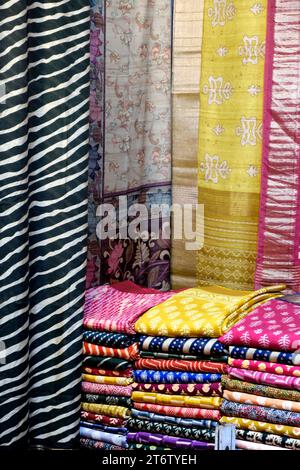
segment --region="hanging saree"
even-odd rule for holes
[[[266,56],[263,141],[262,184],[257,262],[255,278],[256,286],[268,285],[272,282],[285,282],[290,289],[300,291],[300,151],[299,130],[300,114],[299,103],[300,85],[299,78],[300,56],[300,26],[299,22],[300,10],[300,2],[293,0],[275,0],[268,2],[268,31],[266,49]]]
[[[173,137],[172,148],[172,202],[179,205],[188,204],[194,206],[193,215],[195,217],[195,206],[198,202],[197,181],[198,124],[199,120],[199,91],[203,10],[204,0],[175,0],[173,18],[173,55],[172,74],[173,78],[172,91],[172,133]],[[176,239],[172,236],[171,274],[172,288],[194,287],[196,283],[196,262],[195,251],[186,249],[186,238]]]
[[[204,205],[204,246],[198,253],[197,273],[199,285],[217,284],[237,289],[252,289],[254,285],[254,274],[256,257],[260,183],[264,56],[266,29],[266,0],[261,1],[258,8],[254,8],[253,0],[241,0],[233,2],[222,2],[215,0],[205,0],[200,92],[199,166],[199,203]]]
[[[0,373],[0,447],[17,445],[44,448],[72,448],[77,445],[80,415],[81,341],[86,257],[87,211],[88,117],[89,79],[89,32],[90,10],[89,3],[84,0],[68,0],[53,2],[26,0],[2,1],[0,7],[0,29],[1,43],[0,66],[0,101],[1,231],[0,289],[1,293],[0,317],[1,349]]]
[[[104,125],[105,121],[104,110],[105,106],[104,102],[105,92],[105,0],[90,0],[90,95],[89,128],[88,195],[88,243],[87,260],[86,283],[87,288],[100,284],[101,279],[100,275],[101,267],[101,242],[96,235],[96,229],[99,219],[96,214],[98,205],[102,203],[103,183],[104,136]]]
[[[151,286],[164,290],[169,289],[170,237],[162,235],[162,227],[166,230],[169,223],[169,207],[171,203],[171,138],[170,121],[171,99],[171,2],[167,0],[124,2],[114,1],[106,2],[105,97],[104,158],[102,165],[103,179],[99,186],[102,190],[102,203],[113,205],[117,209],[116,239],[112,235],[101,241],[101,262],[100,283],[130,279],[141,285]],[[131,220],[123,210],[119,197],[130,207],[134,204],[145,204],[148,214],[146,222],[148,226],[149,238],[135,240],[127,236],[127,230]],[[150,209],[153,204],[166,204],[160,216],[152,215]],[[161,224],[161,231],[152,236],[152,224],[158,220]]]

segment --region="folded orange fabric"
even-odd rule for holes
[[[288,400],[284,400],[266,397],[260,396],[244,393],[226,390],[224,390],[223,396],[228,400],[239,403],[251,404],[256,405],[277,409],[289,411],[300,412],[300,402],[295,402]]]
[[[164,370],[177,371],[207,372],[222,373],[226,373],[227,369],[227,364],[223,363],[204,361],[191,360],[169,359],[162,359],[142,358],[135,362],[136,369]]]
[[[110,357],[115,357],[124,359],[129,360],[135,360],[139,358],[139,347],[138,343],[134,343],[130,346],[126,348],[121,349],[117,348],[112,348],[96,345],[91,343],[83,342],[83,353],[87,355],[95,356]]]

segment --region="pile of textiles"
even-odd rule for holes
[[[278,299],[270,300],[254,309],[249,315],[238,323],[219,339],[225,345],[229,347],[228,374],[222,378],[224,400],[221,408],[223,415],[221,423],[230,423],[236,425],[237,448],[243,449],[266,450],[300,450],[300,295],[287,295]]]
[[[221,417],[220,409],[222,401],[221,377],[227,370],[227,349],[217,338],[233,324],[248,313],[250,308],[264,300],[278,296],[278,287],[268,288],[255,292],[234,291],[220,287],[213,287],[189,289],[179,293],[142,315],[135,325],[136,332],[141,334],[140,341],[140,357],[135,363],[131,416],[128,421],[129,432],[127,441],[146,445],[155,445],[170,448],[189,448],[195,450],[214,449],[215,429]]]
[[[120,450],[128,448],[127,437],[127,422],[131,412],[132,376],[132,363],[139,358],[139,347],[134,329],[134,323],[144,312],[173,295],[173,292],[163,293],[150,289],[143,289],[128,281],[111,286],[107,285],[89,289],[86,294],[84,316],[83,349],[84,357],[83,362],[82,403],[80,433],[80,442],[83,447],[94,449]]]

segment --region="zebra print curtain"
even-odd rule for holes
[[[0,106],[1,224],[0,289],[1,293],[0,316],[0,445],[28,445],[49,448],[69,448],[75,446],[79,425],[80,391],[81,331],[86,253],[85,244],[87,225],[88,102],[89,94],[89,20],[90,8],[88,0],[0,0]]]

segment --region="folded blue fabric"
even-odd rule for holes
[[[128,431],[127,428],[123,427],[116,427],[105,425],[98,423],[94,423],[86,421],[81,421],[81,426],[101,431],[108,432],[115,434],[119,434],[126,435]]]
[[[294,353],[289,352],[275,351],[264,349],[251,348],[247,347],[239,346],[229,346],[229,353],[230,357],[238,359],[258,360],[275,363],[279,363],[284,364],[293,365],[294,363],[293,359]]]
[[[197,383],[205,383],[220,382],[221,378],[221,374],[200,373],[186,372],[165,371],[147,370],[134,370],[133,375],[135,382],[142,383],[190,383],[188,384]]]
[[[221,356],[226,355],[228,351],[225,345],[216,339],[206,338],[180,338],[158,337],[142,335],[140,338],[140,349],[145,351],[160,352],[164,352],[189,355],[199,356],[203,355],[208,356]]]
[[[128,447],[127,440],[126,436],[118,434],[114,434],[106,432],[100,431],[86,427],[87,426],[80,426],[80,436],[86,438],[104,442],[107,443],[112,444],[123,447]]]
[[[87,342],[106,347],[117,348],[125,348],[136,342],[137,340],[136,336],[134,335],[129,336],[124,334],[93,331],[89,331],[85,330],[83,333],[83,340]]]

